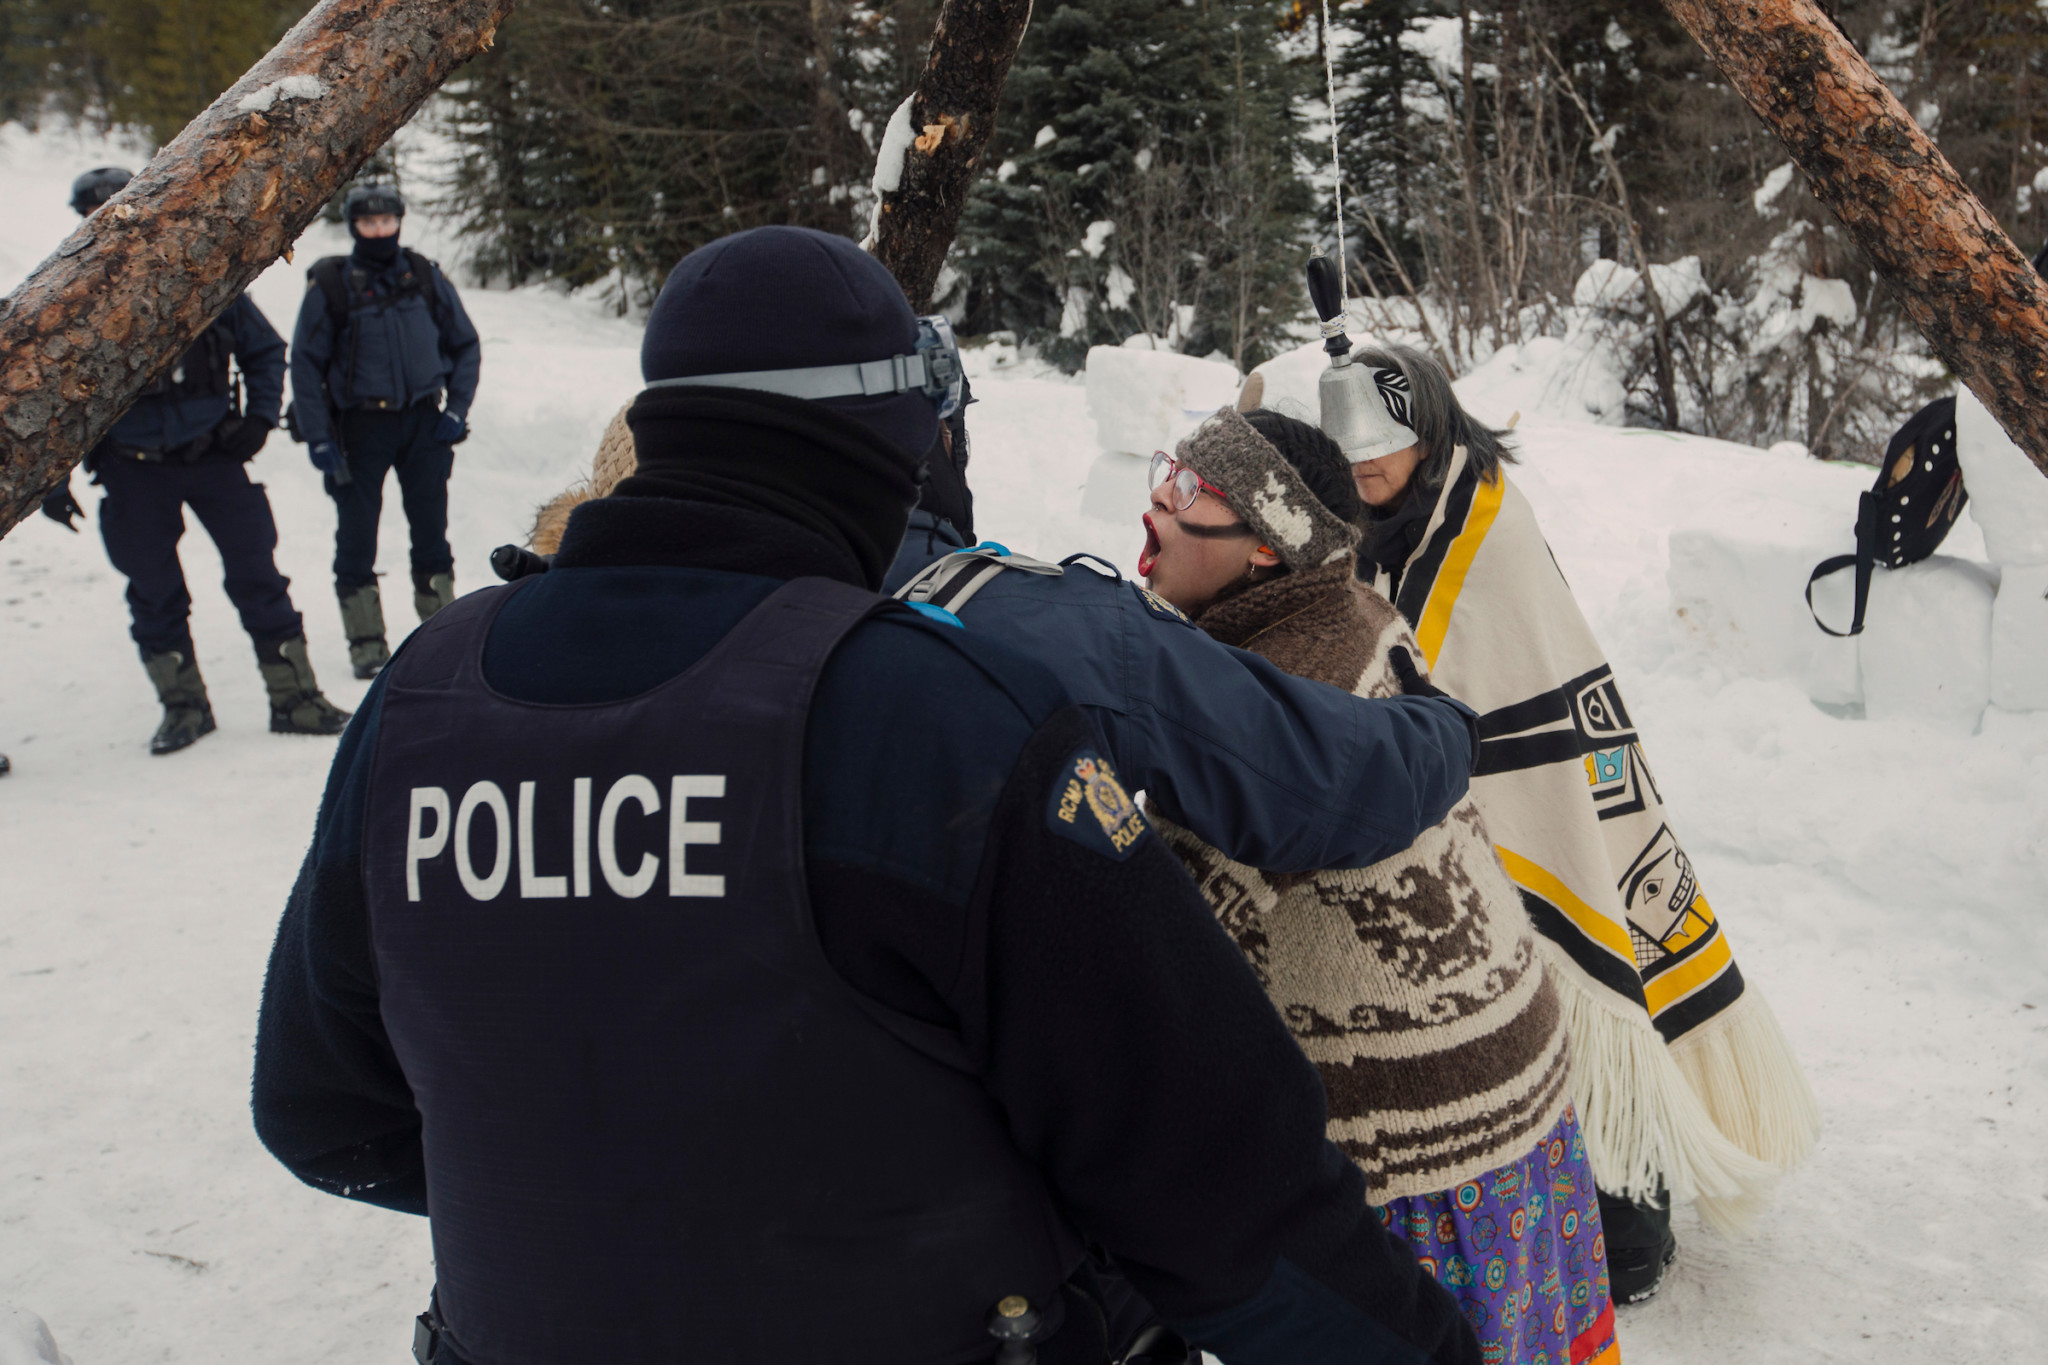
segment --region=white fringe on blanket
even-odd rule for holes
[[[1607,1192],[1645,1200],[1666,1189],[1675,1202],[1697,1202],[1702,1218],[1719,1231],[1735,1235],[1747,1230],[1769,1200],[1780,1168],[1746,1151],[1722,1131],[1710,1109],[1644,1012],[1616,1007],[1586,983],[1579,968],[1547,939],[1540,939],[1562,999],[1572,1048],[1573,1095],[1595,1180]]]
[[[1780,1171],[1788,1171],[1812,1153],[1823,1127],[1818,1101],[1766,999],[1757,991],[1747,989],[1733,1007],[1677,1041],[1669,1050],[1692,1091],[1700,1097],[1719,1131],[1742,1150]],[[1720,1201],[1704,1196],[1699,1203],[1702,1217],[1716,1227],[1749,1225],[1758,1209],[1720,1207]]]

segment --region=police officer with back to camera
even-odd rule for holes
[[[100,506],[101,532],[111,561],[127,578],[132,634],[164,711],[149,747],[153,755],[179,751],[217,728],[188,627],[191,602],[177,549],[185,529],[183,508],[189,506],[214,541],[224,565],[224,585],[253,643],[270,703],[272,732],[325,735],[341,732],[349,717],[321,694],[309,660],[302,618],[273,559],[279,535],[266,493],[245,471],[280,419],[286,346],[253,302],[242,294],[213,322],[167,372],[159,375],[82,461],[106,495]],[[83,216],[92,214],[130,180],[129,171],[102,166],[76,178],[70,205]],[[84,512],[65,483],[45,497],[43,512],[73,530]]]
[[[1449,1297],[1380,1224],[1356,1166],[1325,1140],[1322,1084],[1234,946],[1120,782],[1093,724],[1040,663],[876,594],[901,539],[959,361],[878,262],[841,237],[779,226],[724,237],[684,258],[651,311],[631,424],[640,456],[636,475],[573,514],[551,571],[465,597],[421,628],[374,685],[339,755],[273,951],[258,1030],[253,1108],[268,1149],[315,1188],[430,1218],[438,1287],[414,1347],[421,1361],[901,1365],[1179,1359],[1181,1338],[1239,1365],[1478,1361],[1478,1344]],[[1134,1336],[1125,1282],[1171,1327]]]
[[[395,473],[411,537],[410,562],[416,612],[423,622],[454,600],[453,555],[447,539],[447,491],[455,444],[465,439],[480,372],[480,341],[452,283],[433,262],[398,243],[406,203],[395,187],[363,184],[348,191],[343,212],[355,244],[350,255],[325,258],[312,266],[291,349],[295,436],[304,440],[337,510],[335,584],[355,677],[372,678],[390,658],[375,565],[385,475]]]

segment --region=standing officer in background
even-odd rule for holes
[[[1104,1274],[1111,1262],[1180,1336],[1239,1365],[1478,1362],[1472,1330],[1368,1205],[1362,1174],[1325,1137],[1323,1087],[1235,947],[1118,780],[1094,725],[1043,666],[972,632],[879,598],[940,420],[957,401],[957,357],[878,262],[842,237],[776,226],[720,239],[680,263],[651,312],[641,359],[648,387],[630,409],[639,465],[613,496],[577,508],[549,572],[469,596],[422,628],[372,688],[333,768],[308,858],[285,910],[263,994],[253,1099],[261,1139],[300,1178],[331,1193],[430,1217],[438,1286],[414,1350],[432,1365],[721,1364],[959,1365],[993,1359],[1100,1365],[1137,1345]]]
[[[411,535],[410,561],[416,611],[423,622],[454,600],[453,557],[447,538],[447,489],[455,444],[464,440],[480,373],[480,340],[453,286],[434,263],[398,244],[405,204],[395,187],[364,184],[348,191],[343,212],[355,244],[350,256],[325,258],[312,266],[291,349],[296,435],[305,441],[337,509],[335,584],[355,677],[372,678],[390,658],[375,566],[385,474],[395,472]]]
[[[302,619],[273,560],[279,534],[265,492],[244,470],[278,422],[285,372],[285,344],[251,300],[240,295],[167,372],[158,376],[82,462],[106,495],[100,506],[101,531],[112,564],[127,577],[133,636],[163,707],[163,718],[149,745],[153,755],[181,750],[217,728],[188,627],[191,601],[176,548],[185,530],[183,508],[189,505],[215,543],[225,567],[224,586],[252,640],[271,706],[273,733],[339,734],[349,718],[321,694],[308,655]],[[87,217],[129,182],[130,172],[102,166],[76,178],[70,206]],[[65,483],[44,498],[43,512],[73,530],[84,512]]]

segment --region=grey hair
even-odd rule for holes
[[[1432,358],[1415,348],[1394,344],[1365,346],[1352,352],[1352,363],[1377,368],[1395,368],[1408,378],[1411,425],[1423,450],[1417,476],[1426,489],[1440,489],[1448,475],[1456,446],[1465,446],[1469,462],[1483,479],[1493,481],[1501,465],[1518,461],[1506,431],[1484,426],[1462,407],[1443,368]]]

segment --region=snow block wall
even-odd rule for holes
[[[2048,564],[2000,565],[2000,580],[1991,620],[1990,700],[2006,710],[2048,710]]]
[[[1718,659],[1753,677],[1787,678],[1803,686],[1813,701],[1828,708],[1860,706],[1870,719],[1901,718],[1950,729],[1974,730],[1994,692],[1993,602],[2001,576],[1997,567],[1939,554],[1902,570],[1874,570],[1863,634],[1852,638],[1830,637],[1816,625],[1803,597],[1812,565],[1841,546],[1754,540],[1712,529],[1675,529],[1670,535],[1668,580],[1673,604],[1687,628]],[[1853,616],[1854,571],[1845,568],[1813,584],[1813,607],[1833,628],[1846,630]],[[2041,601],[2039,636],[2048,641],[2048,601]],[[2048,670],[2048,650],[2029,656]],[[2048,567],[2035,594],[2048,590]]]
[[[1865,714],[1870,719],[1904,719],[1974,731],[1991,696],[1992,607],[1998,581],[1995,569],[1937,554],[1920,563],[1874,573],[1864,631],[1859,640]]]
[[[1825,548],[1739,537],[1718,530],[1678,529],[1670,533],[1668,580],[1674,606],[1689,627],[1719,655],[1750,676],[1798,678],[1805,676],[1816,638],[1829,638],[1816,628],[1803,599],[1803,584]],[[1844,629],[1850,617],[1846,600],[1838,612],[1822,604],[1823,617]],[[1817,586],[1815,602],[1821,605],[1820,589],[1852,576],[1835,574]],[[1832,703],[1854,700],[1830,696]]]
[[[1995,704],[2010,710],[2048,710],[2048,568],[2048,479],[2014,443],[1967,385],[1957,387],[1957,453],[1970,496],[1969,513],[1983,531],[1987,553],[2003,570],[1991,627],[1990,697]]]
[[[2009,438],[1978,398],[1965,386],[1959,386],[1956,395],[1957,452],[1969,495],[1968,512],[1982,529],[1989,559],[1998,564],[2048,564],[2048,479]]]
[[[1162,350],[1099,346],[1090,348],[1084,365],[1088,406],[1100,449],[1148,458],[1157,450],[1168,450],[1202,418],[1235,401],[1240,380],[1234,365]]]

